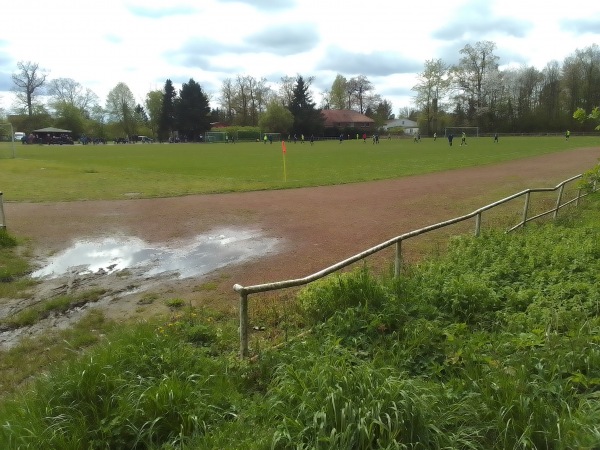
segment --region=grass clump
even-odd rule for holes
[[[165,303],[169,308],[173,309],[177,309],[181,308],[186,305],[185,304],[185,300],[184,300],[180,298],[171,298],[173,299],[168,299]]]
[[[106,291],[105,289],[92,289],[75,295],[65,295],[52,298],[45,301],[32,307],[26,308],[17,314],[0,321],[0,324],[12,328],[17,328],[32,325],[48,317],[54,313],[63,313],[72,308],[78,307],[88,303],[98,301]]]
[[[0,298],[17,298],[26,294],[27,289],[34,284],[34,281],[25,278],[24,276],[30,271],[31,267],[29,262],[22,254],[17,238],[8,233],[5,229],[0,229]]]
[[[27,273],[30,268],[28,261],[17,253],[18,247],[18,240],[4,229],[0,229],[0,283],[8,283]]]

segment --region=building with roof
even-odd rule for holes
[[[396,119],[388,120],[383,127],[386,131],[393,128],[403,128],[405,134],[417,134],[419,131],[419,127],[417,122],[405,118]]]
[[[352,129],[362,132],[369,132],[373,130],[375,122],[374,120],[364,115],[352,110],[339,110],[325,109],[321,111],[324,118],[324,123],[325,129],[338,129],[339,131]]]

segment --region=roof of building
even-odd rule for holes
[[[323,109],[322,113],[325,119],[325,124],[332,123],[374,123],[374,120],[358,112],[351,110],[341,110]]]
[[[33,132],[40,133],[71,133],[71,130],[66,130],[53,127],[48,127],[40,129],[34,130],[33,131]]]

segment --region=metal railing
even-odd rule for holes
[[[6,225],[4,212],[3,205],[3,194],[0,190],[0,229],[6,229]]]
[[[402,241],[470,219],[475,217],[475,235],[480,236],[482,220],[482,213],[525,195],[525,201],[521,221],[506,232],[510,232],[520,228],[524,228],[528,222],[550,214],[555,219],[560,209],[573,203],[577,206],[580,199],[588,194],[582,192],[581,187],[577,191],[577,195],[573,199],[563,202],[563,198],[565,186],[569,183],[582,178],[584,174],[580,174],[563,181],[553,188],[540,188],[528,189],[509,196],[480,208],[468,214],[428,226],[402,234],[377,245],[317,272],[302,278],[248,286],[236,284],[232,287],[239,295],[239,321],[240,343],[240,358],[248,356],[248,296],[252,294],[290,288],[305,285],[324,277],[391,246],[395,245],[394,273],[396,277],[400,274],[402,259]],[[554,207],[542,213],[529,217],[531,193],[544,192],[553,192],[558,190],[558,195]],[[597,186],[595,181],[592,190],[596,192]]]

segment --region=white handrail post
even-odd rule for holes
[[[0,229],[6,229],[5,217],[3,207],[3,194],[0,190]]]
[[[564,185],[563,183],[560,187],[559,191],[556,206],[553,215],[553,219],[555,219],[557,218],[558,210],[559,210],[562,199],[562,197],[564,189]]]
[[[476,215],[475,231],[475,235],[476,237],[480,236],[481,226],[481,212]]]
[[[575,206],[578,207],[579,207],[579,203],[581,196],[582,189],[580,188],[579,187],[577,194],[577,196]]]
[[[530,202],[530,193],[529,190],[526,194],[525,198],[525,202],[524,206],[522,222],[522,227],[524,228],[526,224],[527,220],[528,210]]]
[[[398,240],[395,245],[395,267],[394,274],[396,278],[400,276],[400,270],[402,262],[402,258],[401,249],[402,240]]]
[[[240,304],[239,308],[240,318],[240,358],[243,359],[248,355],[248,294],[242,290],[240,293]]]

